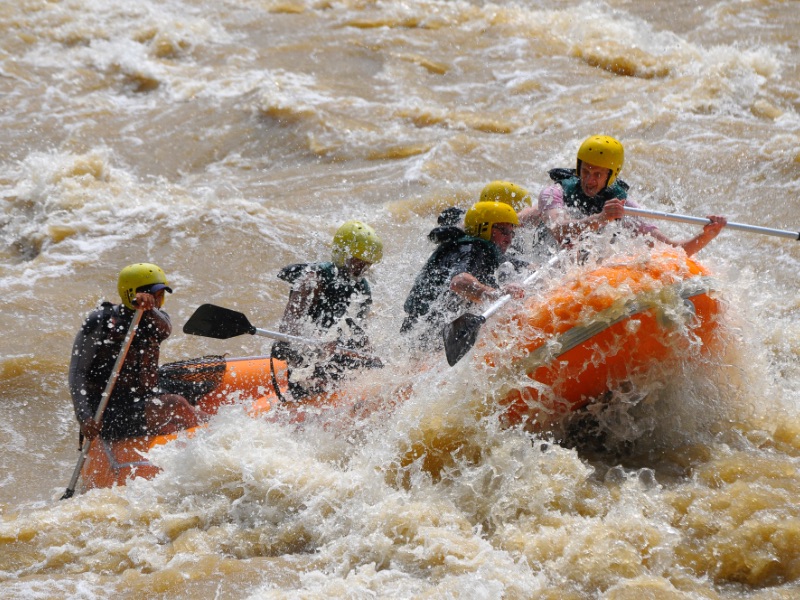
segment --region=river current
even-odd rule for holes
[[[757,234],[726,230],[696,257],[714,273],[726,308],[727,352],[713,364],[690,365],[675,379],[650,381],[648,398],[606,422],[614,442],[591,450],[503,427],[480,406],[493,392],[482,371],[463,363],[453,369],[409,370],[397,341],[406,293],[433,247],[426,237],[442,207],[471,205],[489,180],[512,180],[538,195],[553,167],[573,167],[578,144],[591,134],[613,135],[624,143],[630,196],[645,208],[693,216],[723,214],[731,221],[793,231],[800,229],[800,12],[796,0],[536,1],[139,0],[0,0],[0,598],[299,598],[788,599],[800,596],[800,295],[800,243]],[[116,275],[128,263],[147,261],[163,266],[175,291],[166,302],[176,330],[162,348],[162,363],[211,354],[246,356],[268,353],[270,341],[248,335],[223,341],[184,335],[180,328],[198,305],[209,302],[243,311],[257,327],[276,328],[289,290],[275,275],[286,264],[328,259],[332,234],[348,218],[370,223],[385,242],[384,260],[369,272],[374,302],[369,334],[389,368],[366,375],[371,388],[411,381],[415,393],[398,407],[389,401],[365,420],[296,428],[249,417],[239,406],[225,408],[201,434],[152,453],[161,475],[59,501],[77,460],[77,427],[66,383],[71,343],[86,314],[106,298],[116,302]],[[694,225],[659,222],[662,231],[679,240],[695,235]]]

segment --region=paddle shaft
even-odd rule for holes
[[[554,255],[545,265],[541,266],[524,280],[521,285],[524,287],[529,285],[541,277],[544,271],[554,265],[560,259],[560,255]],[[506,294],[489,306],[481,315],[485,319],[487,319],[495,313],[513,297],[509,294]]]
[[[472,347],[476,341],[479,330],[486,320],[496,312],[513,297],[509,294],[505,294],[491,305],[480,315],[473,315],[467,312],[444,326],[443,333],[445,353],[449,365],[454,366]],[[546,264],[539,267],[535,272],[531,274],[522,282],[522,286],[527,286],[539,278],[560,259],[560,255],[553,255]]]
[[[305,338],[259,328],[253,327],[252,334],[271,338],[280,341],[291,343],[296,343],[308,345],[323,345],[327,342],[320,340],[309,338]]]
[[[324,341],[310,338],[306,338],[253,327],[252,334],[271,338],[280,341],[310,345],[322,346],[328,343]],[[364,354],[337,345],[336,350],[337,353],[356,358],[373,361],[378,360],[375,356]]]
[[[204,304],[197,308],[183,328],[184,333],[220,339],[227,339],[246,334],[263,336],[285,342],[313,346],[323,346],[331,343],[318,339],[306,338],[258,328],[252,325],[245,314],[231,309],[211,304]],[[337,346],[336,352],[367,361],[379,363],[380,359],[376,357],[345,348]]]
[[[143,314],[143,309],[137,309],[132,320],[125,338],[122,347],[113,367],[111,375],[101,396],[101,400],[95,413],[94,421],[100,424],[111,395],[118,379],[123,364],[132,343],[135,333]],[[68,486],[64,494],[60,499],[67,499],[73,496],[84,463],[87,457],[92,443],[92,439],[87,439],[83,445],[80,456]]]
[[[711,223],[710,219],[704,218],[642,209],[625,206],[624,211],[626,216],[634,216],[647,217],[669,221],[705,225]],[[727,222],[726,229],[731,229],[798,240],[800,240],[800,232],[787,231],[731,222]]]

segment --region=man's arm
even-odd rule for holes
[[[610,218],[603,212],[580,219],[573,218],[565,209],[555,209],[545,212],[543,220],[553,235],[560,244],[571,238],[574,238],[584,232],[589,231],[596,231],[615,218]]]
[[[300,335],[302,327],[302,321],[309,313],[311,307],[317,298],[319,286],[315,272],[308,272],[290,292],[289,297],[282,320],[279,327],[280,331],[293,335]]]
[[[619,199],[610,200],[605,203],[602,212],[582,218],[576,218],[570,215],[565,206],[563,195],[563,188],[557,184],[553,184],[544,188],[539,196],[539,211],[542,216],[542,221],[550,230],[556,240],[560,243],[575,237],[586,231],[597,231],[610,222],[623,217],[625,200]]]
[[[700,233],[692,238],[683,242],[674,241],[667,237],[658,229],[648,232],[650,236],[664,243],[677,247],[683,248],[688,256],[692,256],[703,248],[717,236],[727,223],[727,219],[721,216],[711,215],[707,217],[711,222],[705,225]]]
[[[472,302],[476,303],[487,300],[494,301],[506,294],[518,299],[524,297],[524,289],[520,286],[516,284],[508,284],[499,289],[483,284],[474,276],[469,273],[460,273],[453,277],[450,284],[450,290],[462,297]]]

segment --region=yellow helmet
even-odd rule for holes
[[[153,293],[165,289],[172,294],[172,290],[168,285],[167,279],[163,270],[155,264],[147,263],[137,263],[124,267],[118,276],[118,292],[123,303],[128,309],[137,310],[133,303],[137,292],[146,291]]]
[[[492,226],[497,223],[510,223],[516,226],[520,224],[517,214],[513,207],[508,204],[494,201],[496,202],[479,202],[475,204],[467,211],[464,223],[465,231],[470,235],[481,238],[487,241],[491,239]]]
[[[517,212],[532,205],[530,193],[524,188],[516,184],[506,181],[497,180],[491,182],[484,187],[480,196],[480,202],[501,202],[511,205]]]
[[[607,136],[596,135],[590,137],[583,142],[579,149],[577,156],[577,173],[580,177],[581,163],[585,161],[590,164],[611,170],[606,186],[610,186],[615,181],[619,174],[624,162],[624,150],[622,144],[613,137]]]
[[[370,226],[356,220],[351,220],[340,226],[335,235],[333,241],[332,259],[335,264],[340,267],[344,266],[346,259],[351,256],[372,264],[381,262],[383,254],[383,244],[381,240]]]

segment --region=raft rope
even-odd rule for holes
[[[287,400],[281,391],[276,375],[276,371],[274,365],[274,360],[272,355],[270,355],[270,371],[271,379],[275,393],[281,402],[286,402]]]
[[[574,327],[532,352],[522,359],[514,362],[517,367],[521,366],[529,371],[557,359],[569,351],[616,324],[634,316],[658,307],[659,303],[647,297],[642,299],[636,298],[628,302],[621,313],[612,317],[610,313],[613,309],[602,312],[597,315],[595,320],[587,325]],[[708,277],[698,277],[671,286],[674,296],[682,300],[687,310],[687,314],[694,315],[694,304],[690,301],[693,297],[714,292],[713,279]],[[657,318],[665,321],[661,324],[669,327],[668,319],[663,311],[657,311]]]

